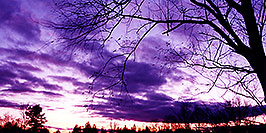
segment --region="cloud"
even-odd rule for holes
[[[166,83],[165,77],[162,75],[160,75],[160,71],[158,68],[154,67],[151,66],[151,64],[141,63],[136,62],[128,61],[126,68],[125,76],[127,81],[128,81],[128,86],[133,89],[135,86],[139,86],[139,88],[150,86],[158,86],[162,85]]]
[[[17,76],[17,75],[11,71],[6,69],[1,69],[3,67],[0,67],[0,75],[1,75],[0,78],[0,85],[13,84],[13,80],[11,80]]]
[[[3,91],[15,93],[23,93],[30,92],[28,93],[33,93],[37,92],[29,88],[24,84],[17,83],[16,85],[13,85],[9,88],[11,89],[5,89],[1,91]]]
[[[56,54],[58,54],[59,53],[50,54],[52,53],[48,54],[39,52],[36,52],[24,49],[8,48],[1,48],[0,46],[0,52],[4,54],[1,55],[4,57],[5,61],[9,61],[10,63],[10,65],[19,65],[14,63],[15,61],[19,62],[23,62],[28,61],[32,63],[37,62],[43,62],[42,66],[43,68],[47,67],[47,65],[66,66],[74,65],[75,62],[68,60],[64,60],[63,58],[59,58]],[[31,64],[27,63],[23,63],[19,64],[22,65],[24,67],[30,67]],[[37,67],[36,71],[38,69]]]
[[[48,76],[51,78],[55,80],[55,81],[64,82],[72,82],[78,80],[72,77],[66,76]]]
[[[14,0],[7,1],[3,0],[0,0],[0,25],[1,29],[5,31],[5,33],[7,33],[11,35],[7,36],[7,39],[13,42],[16,42],[18,38],[17,38],[16,34],[20,35],[22,38],[23,36],[23,41],[28,42],[35,41],[35,42],[40,40],[40,33],[41,31],[39,26],[40,25],[33,21],[33,20],[31,17],[31,13],[26,11],[21,8],[21,2]],[[8,29],[17,34],[9,33],[7,32]],[[19,45],[20,43],[16,43],[16,45]],[[27,43],[21,43],[23,44],[29,44]]]
[[[7,62],[9,65],[15,68],[16,68],[27,71],[33,71],[38,72],[43,71],[41,69],[32,65],[28,63],[21,63],[11,62]]]
[[[10,102],[6,100],[2,99],[0,99],[0,107],[4,107],[13,108],[18,108],[22,106],[23,105],[20,105],[16,103]]]
[[[48,76],[51,78],[55,81],[63,83],[61,82],[67,82],[72,84],[75,88],[72,92],[77,95],[83,94],[87,93],[85,94],[91,94],[91,90],[89,89],[87,89],[91,86],[91,82],[84,82],[78,81],[78,79],[72,77],[66,76]]]
[[[102,103],[93,105],[92,107],[96,110],[97,114],[113,119],[128,120],[145,121],[162,120],[162,116],[171,112],[171,105],[172,99],[169,97],[163,94],[159,94],[151,91],[151,95],[147,94],[146,96],[146,100],[140,98],[132,97],[118,97],[106,98],[108,99],[106,103]]]
[[[171,101],[174,99],[164,94],[160,93],[148,93],[144,96],[146,97],[150,100],[155,101],[159,101],[160,102],[165,101],[163,102],[167,101]]]
[[[51,97],[62,97],[63,95],[57,92],[65,89],[58,85],[50,83],[50,79],[60,82],[66,82],[71,83],[76,89],[72,92],[75,94],[79,94],[90,90],[91,82],[80,81],[80,79],[69,76],[59,76],[51,74],[45,79],[38,77],[38,73],[55,66],[62,71],[66,68],[74,69],[75,73],[80,73],[87,77],[91,77],[99,72],[106,62],[107,59],[117,55],[106,51],[101,52],[103,58],[98,58],[97,52],[93,51],[91,56],[88,60],[90,62],[83,62],[79,60],[60,58],[60,54],[50,53],[39,53],[21,49],[14,49],[0,48],[0,51],[7,60],[4,65],[1,65],[0,70],[5,71],[6,74],[3,78],[3,83],[0,77],[0,85],[7,87],[7,88],[1,91],[5,92],[19,94],[19,93],[40,94]],[[100,97],[108,102],[100,102],[93,105],[97,113],[105,117],[117,119],[144,121],[163,121],[165,116],[173,114],[172,108],[176,107],[174,99],[162,93],[157,92],[161,86],[167,84],[167,78],[176,76],[170,74],[175,73],[181,78],[174,81],[181,82],[182,80],[186,80],[186,73],[182,71],[176,71],[172,70],[167,73],[162,73],[161,68],[148,62],[140,62],[129,60],[127,63],[124,77],[127,84],[128,93],[121,94],[121,89],[119,85],[107,90],[107,96],[111,90],[115,95],[111,97]],[[110,61],[106,69],[94,84],[93,93],[101,89],[110,85],[120,78],[123,67],[123,60],[126,57],[122,57],[115,60]],[[39,87],[46,89],[42,90],[36,89]],[[96,98],[100,98],[98,94]],[[9,87],[5,85],[11,85]],[[138,95],[139,97],[134,97]]]
[[[37,76],[38,72],[43,72],[42,67],[37,68],[35,63],[35,65],[27,63],[20,63],[20,59],[25,61],[25,59],[29,58],[29,56],[33,56],[37,57],[38,54],[29,51],[23,50],[11,49],[7,49],[1,48],[0,51],[4,51],[3,53],[7,52],[3,56],[9,57],[12,56],[17,57],[15,56],[20,56],[19,60],[15,60],[19,58],[9,58],[9,60],[3,61],[1,62],[0,69],[0,75],[1,73],[0,82],[1,92],[18,93],[39,93],[47,96],[51,96],[53,97],[58,96],[62,96],[64,95],[54,92],[55,91],[59,91],[63,89],[61,86],[55,84],[49,83],[46,79],[40,78]],[[26,53],[26,55],[21,57],[21,53]]]
[[[18,74],[18,78],[26,80],[27,85],[31,87],[38,87],[40,86],[47,90],[62,90],[62,87],[58,85],[49,83],[44,79],[39,78],[28,72],[21,70],[16,74]]]
[[[78,60],[61,58],[64,56],[64,53],[51,53],[47,54],[43,53],[38,53],[26,50],[20,49],[8,49],[0,48],[0,51],[7,54],[7,58],[11,60],[20,61],[35,61],[42,62],[42,68],[49,68],[49,65],[59,66],[64,69],[64,67],[69,67],[73,68],[86,76],[90,78],[94,78],[97,74],[104,66],[107,60],[111,57],[117,56],[117,54],[111,53],[104,49],[100,53],[97,48],[89,48],[92,57],[88,58],[88,62],[81,62]],[[147,92],[151,90],[155,90],[166,83],[166,79],[172,76],[169,74],[161,73],[161,68],[157,66],[154,66],[148,62],[137,62],[129,60],[126,65],[125,78],[127,85],[129,93]],[[122,57],[110,61],[108,65],[101,75],[94,84],[95,90],[110,86],[120,78],[123,64],[124,56],[120,56]],[[81,82],[76,79],[69,77],[53,77],[53,79],[60,81],[72,82],[73,85],[78,87],[76,92],[86,91],[91,84],[90,82]],[[175,77],[175,81],[179,82],[183,80],[188,80],[190,79],[185,77],[187,73],[185,73],[180,70],[170,71],[170,72],[179,74],[178,80],[176,75],[171,77]],[[39,70],[29,64],[21,64],[10,62],[14,67],[19,65],[23,67],[23,69],[32,71],[34,70],[38,71]],[[22,78],[33,82],[38,81],[40,84],[41,80],[29,75],[24,74],[27,75]],[[42,83],[42,86],[49,88],[60,88],[57,86],[52,86],[48,84]],[[114,92],[118,92],[122,89],[118,88],[114,88]],[[99,43],[98,45],[94,47],[98,47]]]
[[[106,92],[101,93],[101,88],[102,89],[110,86],[121,78],[121,74],[123,67],[123,60],[126,58],[122,56],[122,57],[116,59],[109,62],[108,66],[105,67],[105,71],[101,71],[101,75],[95,80],[92,92],[97,95],[94,96],[107,102],[102,102],[94,103],[92,106],[96,110],[97,114],[114,119],[119,119],[143,121],[163,121],[165,116],[174,114],[172,110],[175,106],[176,101],[172,98],[162,93],[157,93],[156,91],[161,89],[159,88],[167,83],[167,78],[169,78],[176,82],[181,82],[185,80],[193,81],[195,77],[181,70],[175,69],[171,69],[166,73],[162,72],[160,67],[149,62],[140,62],[129,60],[126,65],[125,73],[124,78],[127,84],[127,92],[122,94],[124,88],[121,88],[120,84],[113,86],[109,89],[106,89]],[[103,68],[106,61],[111,57],[117,56],[107,51],[101,53],[103,58],[96,58],[98,54],[92,52],[91,59],[89,63],[85,62],[83,63],[74,62],[71,66],[75,68],[86,75],[86,76],[90,77]],[[59,81],[65,82],[69,82],[78,87],[74,92],[78,94],[79,93],[88,91],[91,88],[87,88],[92,84],[89,82],[81,82],[74,78],[65,76],[53,76],[52,78]],[[92,107],[90,105],[77,105],[74,107]],[[138,98],[134,96],[141,96]],[[150,52],[149,54],[154,54]],[[98,90],[100,92],[96,93]]]
[[[148,62],[152,64],[156,64],[156,61],[158,64],[159,58],[157,58],[161,55],[160,52],[161,49],[165,49],[167,48],[166,46],[167,42],[160,38],[156,37],[146,37],[141,43],[141,44],[138,48],[136,52],[137,59],[140,61],[144,62]]]
[[[12,20],[9,20],[6,24],[8,27],[23,37],[25,41],[39,41],[40,39],[40,32],[41,32],[40,28],[38,24],[32,20],[29,14],[24,14],[22,15],[24,16],[20,15],[13,16]]]
[[[16,84],[12,84],[10,88],[9,86],[8,89],[2,89],[1,92],[10,93],[14,93],[18,94],[25,93],[34,94],[32,93],[41,94],[51,97],[59,97],[63,96],[62,94],[49,91],[42,91],[34,90],[28,87],[29,85],[26,83],[14,83]]]
[[[62,94],[49,91],[37,91],[37,93],[41,93],[47,96],[56,97],[61,97],[65,95],[62,95]]]
[[[93,107],[96,113],[103,116],[111,119],[124,120],[130,120],[146,122],[178,122],[185,123],[183,122],[194,123],[201,122],[216,123],[227,122],[241,117],[241,119],[248,117],[255,116],[263,114],[263,113],[258,106],[250,107],[244,107],[246,106],[238,107],[229,107],[222,103],[215,103],[193,102],[181,102],[175,101],[171,98],[166,95],[152,92],[151,95],[146,95],[146,99],[142,99],[133,97],[126,99],[122,97],[108,98],[108,102],[98,103],[94,104],[90,106],[82,106],[85,107]]]
[[[126,70],[124,74],[124,80],[126,81],[128,94],[129,93],[139,93],[148,92],[152,90],[158,90],[159,87],[165,84],[166,84],[166,75],[161,74],[159,68],[146,63],[141,62],[137,62],[131,61],[129,60],[126,65]],[[121,60],[121,65],[119,62],[115,65],[110,65],[106,67],[106,71],[103,71],[101,75],[97,78],[93,84],[94,88],[95,91],[100,90],[103,88],[107,88],[114,84],[114,83],[119,81],[122,73],[123,65]],[[120,93],[121,91],[121,87],[119,84],[112,87],[112,91],[115,93]],[[89,66],[92,68],[101,68],[104,66],[100,65],[97,65],[93,66]],[[99,71],[96,69],[92,69],[88,71],[90,71],[90,75],[92,75],[93,71],[95,72]],[[87,87],[92,84],[86,83]],[[79,84],[77,81],[75,84]],[[126,91],[123,88],[122,91]]]
[[[14,49],[0,48],[0,50],[6,60],[2,61],[3,63],[4,64],[0,66],[0,72],[2,76],[0,78],[0,85],[14,85],[17,80],[21,79],[26,80],[25,84],[30,88],[42,87],[47,90],[62,90],[62,87],[58,85],[49,83],[44,79],[34,76],[39,73],[37,72],[42,72],[43,70],[41,69],[45,69],[49,68],[48,65],[54,65],[58,67],[62,67],[66,66],[71,67],[78,68],[81,66],[79,63],[63,60],[54,56],[46,54],[33,52],[27,50],[19,49]],[[77,85],[78,81],[75,81],[72,77],[72,82],[76,82]],[[62,76],[60,80],[64,80]],[[19,63],[21,62],[25,62],[26,60],[26,63]],[[59,77],[56,78],[59,80]],[[82,67],[83,68],[84,64]],[[81,70],[84,71],[86,70]],[[65,79],[66,81],[66,76]]]
[[[18,11],[19,13],[20,7],[20,3],[14,0],[10,0],[8,1],[4,0],[0,0],[0,24],[4,23],[4,22],[9,20],[12,19],[13,14],[17,13]]]

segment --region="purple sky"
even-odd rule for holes
[[[127,81],[128,92],[118,87],[114,88],[110,91],[99,92],[93,99],[92,94],[97,90],[107,86],[112,82],[108,77],[100,77],[94,85],[94,89],[91,93],[89,88],[92,81],[91,76],[101,68],[110,56],[115,56],[115,53],[110,52],[112,48],[104,48],[102,52],[102,57],[99,57],[96,50],[99,44],[92,44],[96,48],[88,47],[87,51],[78,51],[71,56],[69,52],[65,51],[53,43],[49,43],[56,38],[56,33],[49,29],[42,26],[43,22],[53,18],[52,0],[29,0],[25,1],[17,0],[0,0],[0,76],[0,115],[8,112],[15,116],[20,106],[26,104],[39,104],[44,108],[48,121],[47,125],[60,128],[72,128],[76,124],[84,124],[88,121],[93,121],[90,123],[101,123],[109,124],[106,120],[161,121],[166,117],[174,114],[173,109],[178,113],[186,102],[190,102],[189,106],[193,107],[201,105],[202,101],[216,103],[225,100],[229,100],[235,95],[229,94],[221,96],[226,91],[222,90],[199,95],[194,95],[207,89],[207,82],[189,69],[168,69],[160,67],[155,60],[158,47],[164,47],[160,44],[166,44],[165,40],[155,32],[142,41],[142,45],[138,48],[137,53],[136,61],[128,61],[125,77]],[[114,65],[121,65],[120,59],[110,63]],[[173,37],[182,40],[180,33],[176,33]],[[210,107],[215,108],[211,103]],[[116,94],[111,97],[112,93]]]

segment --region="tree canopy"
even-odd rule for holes
[[[40,105],[33,105],[35,106],[31,105],[33,106],[28,106],[25,112],[27,121],[27,123],[31,128],[32,131],[36,132],[44,127],[43,124],[45,124],[46,121],[47,123],[46,117],[44,117],[45,113],[42,113],[42,107],[41,109]]]
[[[116,44],[113,55],[108,59],[100,71],[94,75],[96,81],[100,77],[108,76],[112,77],[114,82],[105,88],[110,88],[117,85],[121,85],[127,88],[125,76],[126,68],[128,62],[134,60],[136,51],[146,37],[154,32],[161,32],[161,37],[173,36],[183,34],[186,41],[175,43],[167,42],[166,47],[159,48],[157,55],[160,64],[169,67],[190,67],[202,76],[210,81],[209,87],[209,91],[213,88],[220,88],[255,100],[257,104],[262,105],[266,92],[266,64],[264,47],[265,43],[265,25],[266,19],[265,11],[266,4],[265,0],[154,0],[78,0],[74,1],[68,0],[55,0],[56,11],[59,17],[49,25],[56,31],[60,37],[60,43],[73,51],[76,49],[83,49],[87,50],[97,43],[99,43],[99,49],[103,48],[111,40],[115,40]],[[119,60],[121,63],[114,73],[109,72],[110,69],[115,70],[110,65],[111,60]],[[258,88],[261,88],[264,93],[264,98],[257,94]],[[116,34],[127,34],[121,38]],[[124,27],[125,32],[121,32],[121,27]]]

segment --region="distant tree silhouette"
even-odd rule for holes
[[[102,126],[101,131],[101,133],[106,133],[107,132]]]
[[[82,131],[81,127],[77,125],[75,125],[75,127],[73,129],[72,133],[81,133]]]
[[[0,133],[19,133],[23,131],[23,129],[24,129],[20,118],[15,118],[11,115],[10,115],[7,113],[6,113],[2,116],[4,117],[0,117]]]
[[[99,132],[97,130],[97,128],[95,124],[94,123],[92,129],[93,133]]]
[[[17,123],[8,122],[4,124],[6,125],[3,126],[2,132],[0,129],[0,133],[12,133],[21,132],[22,130],[18,125]]]
[[[92,131],[92,130],[91,126],[89,122],[88,121],[85,125],[85,128],[83,130],[84,133],[91,133]]]
[[[134,124],[132,128],[131,127],[131,131],[136,132],[137,128],[135,124]]]
[[[84,127],[83,129],[81,126],[75,125],[75,127],[73,129],[72,133],[98,133],[98,131],[95,124],[94,124],[92,128],[89,122],[87,122]],[[104,132],[106,130],[101,130],[101,132]]]
[[[110,124],[110,130],[111,128],[110,133],[112,133],[117,129],[118,123],[114,122],[111,121]]]
[[[88,121],[85,125],[84,130],[83,128],[83,133],[98,133],[95,123],[93,127],[92,128],[90,124]]]
[[[151,132],[148,126],[146,126],[145,130],[139,131],[142,133],[151,133]]]
[[[40,130],[44,127],[43,125],[46,121],[47,123],[46,117],[44,117],[45,113],[42,113],[42,107],[41,109],[40,105],[35,105],[33,106],[28,106],[25,112],[27,121],[27,124],[32,128],[30,129],[34,132],[42,131]]]
[[[49,133],[49,130],[47,128],[43,128],[37,131],[40,133]]]
[[[61,133],[59,130],[59,129],[54,133]]]

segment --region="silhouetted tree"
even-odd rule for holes
[[[106,133],[107,132],[102,126],[101,131],[101,133]]]
[[[148,126],[146,126],[144,130],[140,131],[142,133],[151,133],[151,132]]]
[[[126,126],[126,124],[122,130],[122,132],[128,132],[129,130]]]
[[[7,133],[11,133],[20,132],[23,130],[17,125],[19,124],[15,123],[8,122],[4,124],[6,125],[3,126],[2,132],[5,133],[6,132]]]
[[[155,27],[159,27],[153,32],[160,32],[164,35],[172,36],[173,34],[183,32],[189,43],[181,43],[180,45],[175,43],[166,43],[169,48],[160,48],[158,54],[158,58],[163,61],[162,65],[173,66],[184,65],[191,67],[204,77],[210,81],[208,93],[213,87],[224,89],[246,97],[251,98],[261,105],[263,101],[254,91],[261,86],[264,92],[264,97],[266,94],[266,61],[264,48],[265,32],[266,12],[265,0],[141,0],[137,1],[129,0],[96,0],[92,1],[86,0],[77,0],[73,1],[65,0],[56,0],[56,5],[59,15],[58,19],[51,24],[51,27],[55,29],[60,36],[61,42],[74,49],[80,48],[87,49],[93,47],[96,41],[100,43],[103,48],[107,41],[113,39],[112,36],[117,31],[116,28],[120,26],[126,26],[128,30],[124,32],[118,31],[121,34],[126,34],[125,38],[120,38],[116,40],[117,44],[121,47],[115,50],[117,52],[106,63],[104,67],[95,75],[96,79],[101,76],[112,77],[116,82],[110,86],[123,84],[126,88],[126,80],[124,75],[127,62],[137,49],[143,40]],[[120,61],[123,56],[122,61],[123,67],[119,66],[120,77],[117,73],[108,73],[114,75],[109,75],[105,70],[112,60],[119,59]],[[134,30],[137,37],[132,37]],[[255,84],[260,81],[260,85]],[[126,35],[131,36],[132,40]]]
[[[93,130],[89,122],[88,121],[85,125],[84,129],[83,130],[84,133],[92,133],[92,129]]]
[[[27,125],[27,121],[25,111],[26,113],[26,110],[29,105],[21,105],[23,106],[19,106],[21,107],[19,108],[21,112],[21,116],[20,125],[22,129],[25,129]]]
[[[30,129],[34,132],[42,131],[41,130],[44,126],[42,125],[46,123],[44,122],[47,122],[45,115],[44,117],[45,113],[42,113],[42,107],[41,109],[40,105],[31,105],[33,106],[28,106],[25,112],[27,121],[27,124],[32,128]]]
[[[131,131],[134,132],[138,131],[137,130],[137,128],[135,124],[131,127]]]
[[[59,129],[54,133],[61,133]]]
[[[72,133],[98,133],[98,131],[95,124],[94,124],[92,128],[89,122],[87,122],[84,127],[83,129],[81,126],[75,125],[75,127],[73,129]],[[104,129],[103,131],[105,131]]]
[[[72,133],[81,133],[82,131],[81,127],[77,125],[75,125],[75,127],[73,129]]]
[[[93,132],[98,132],[97,129],[96,125],[94,124],[93,123],[92,132],[95,133]]]
[[[21,123],[23,123],[20,118],[15,118],[11,115],[10,115],[7,113],[6,113],[2,116],[4,117],[0,117],[0,133],[16,133],[24,131],[24,127],[23,129],[24,125]]]

